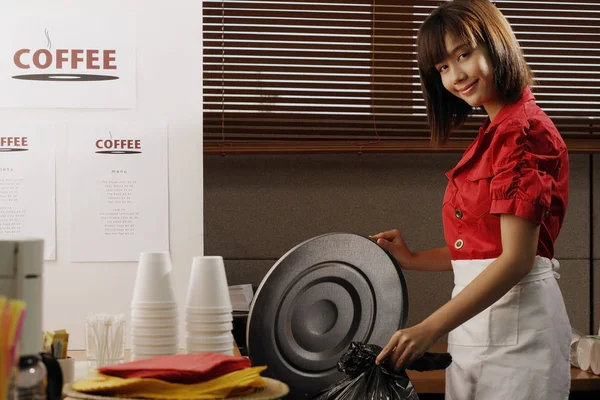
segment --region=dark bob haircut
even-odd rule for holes
[[[446,51],[444,38],[448,35],[474,48],[480,45],[486,46],[493,68],[494,88],[497,98],[507,104],[516,102],[520,98],[525,87],[533,83],[533,75],[527,64],[509,23],[495,5],[488,0],[454,0],[441,5],[423,23],[419,29],[417,40],[418,65],[431,133],[432,144],[437,145],[444,143],[456,129],[460,128],[472,110],[471,106],[445,89],[439,73],[434,66],[446,58]]]

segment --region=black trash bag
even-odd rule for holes
[[[338,370],[346,373],[346,378],[316,394],[312,399],[319,400],[419,400],[418,396],[405,371],[396,372],[384,363],[376,366],[375,361],[382,348],[376,345],[357,342],[352,342],[348,350],[340,359],[338,363]],[[426,353],[406,369],[424,371],[448,368],[451,362],[451,356],[447,353]]]

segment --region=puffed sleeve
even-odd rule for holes
[[[555,181],[553,176],[547,172],[547,166],[553,163],[553,156],[558,163],[558,155],[544,143],[544,135],[537,133],[533,134],[527,121],[517,120],[507,122],[498,126],[491,143],[493,176],[490,186],[491,202],[490,214],[509,214],[516,215],[536,223],[541,223],[549,212],[552,193]]]

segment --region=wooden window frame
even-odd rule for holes
[[[432,147],[429,142],[423,106],[415,68],[414,39],[419,23],[441,1],[433,0],[379,0],[371,2],[355,0],[304,1],[304,9],[297,7],[298,0],[241,0],[235,1],[205,0],[204,16],[204,153],[208,155],[243,154],[446,152],[463,152],[474,137],[484,115],[475,115],[442,147]],[[559,128],[571,153],[600,153],[600,5],[590,0],[579,0],[576,9],[565,0],[499,0],[495,2],[509,20],[540,84],[533,88],[540,106],[547,111]],[[355,39],[333,33],[351,30],[356,24]],[[314,66],[304,60],[316,55],[319,60]],[[332,34],[325,44],[319,30]],[[346,86],[352,89],[346,101],[343,91]],[[297,87],[284,80],[288,77],[299,82]],[[415,9],[413,17],[406,17],[408,8]],[[298,37],[291,47],[282,43]],[[340,54],[350,54],[347,60],[334,56]],[[365,42],[365,30],[372,33]],[[331,59],[321,56],[331,51]],[[544,6],[533,11],[529,10],[532,6]],[[532,26],[540,32],[531,34]],[[564,88],[569,85],[579,85],[572,89]],[[320,22],[310,25],[311,18]],[[347,70],[349,78],[341,78]],[[545,42],[558,44],[554,48]]]

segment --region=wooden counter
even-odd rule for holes
[[[439,370],[437,371],[422,372],[414,371],[407,371],[408,375],[418,394],[442,394],[445,390],[445,370]],[[571,392],[586,391],[600,391],[600,377],[577,368],[571,367]],[[447,348],[447,343],[437,343],[429,350],[432,352],[445,352]],[[80,361],[85,361],[85,351],[70,351],[69,355]],[[126,360],[129,360],[129,351],[126,351]],[[236,354],[238,356],[237,346],[235,346]]]
[[[414,371],[407,371],[408,375],[418,394],[425,394],[444,393],[445,387],[445,370],[422,372]],[[571,391],[591,391],[596,390],[600,391],[600,377],[577,368],[571,367]],[[437,343],[429,350],[432,352],[445,352],[447,348],[447,343]]]

